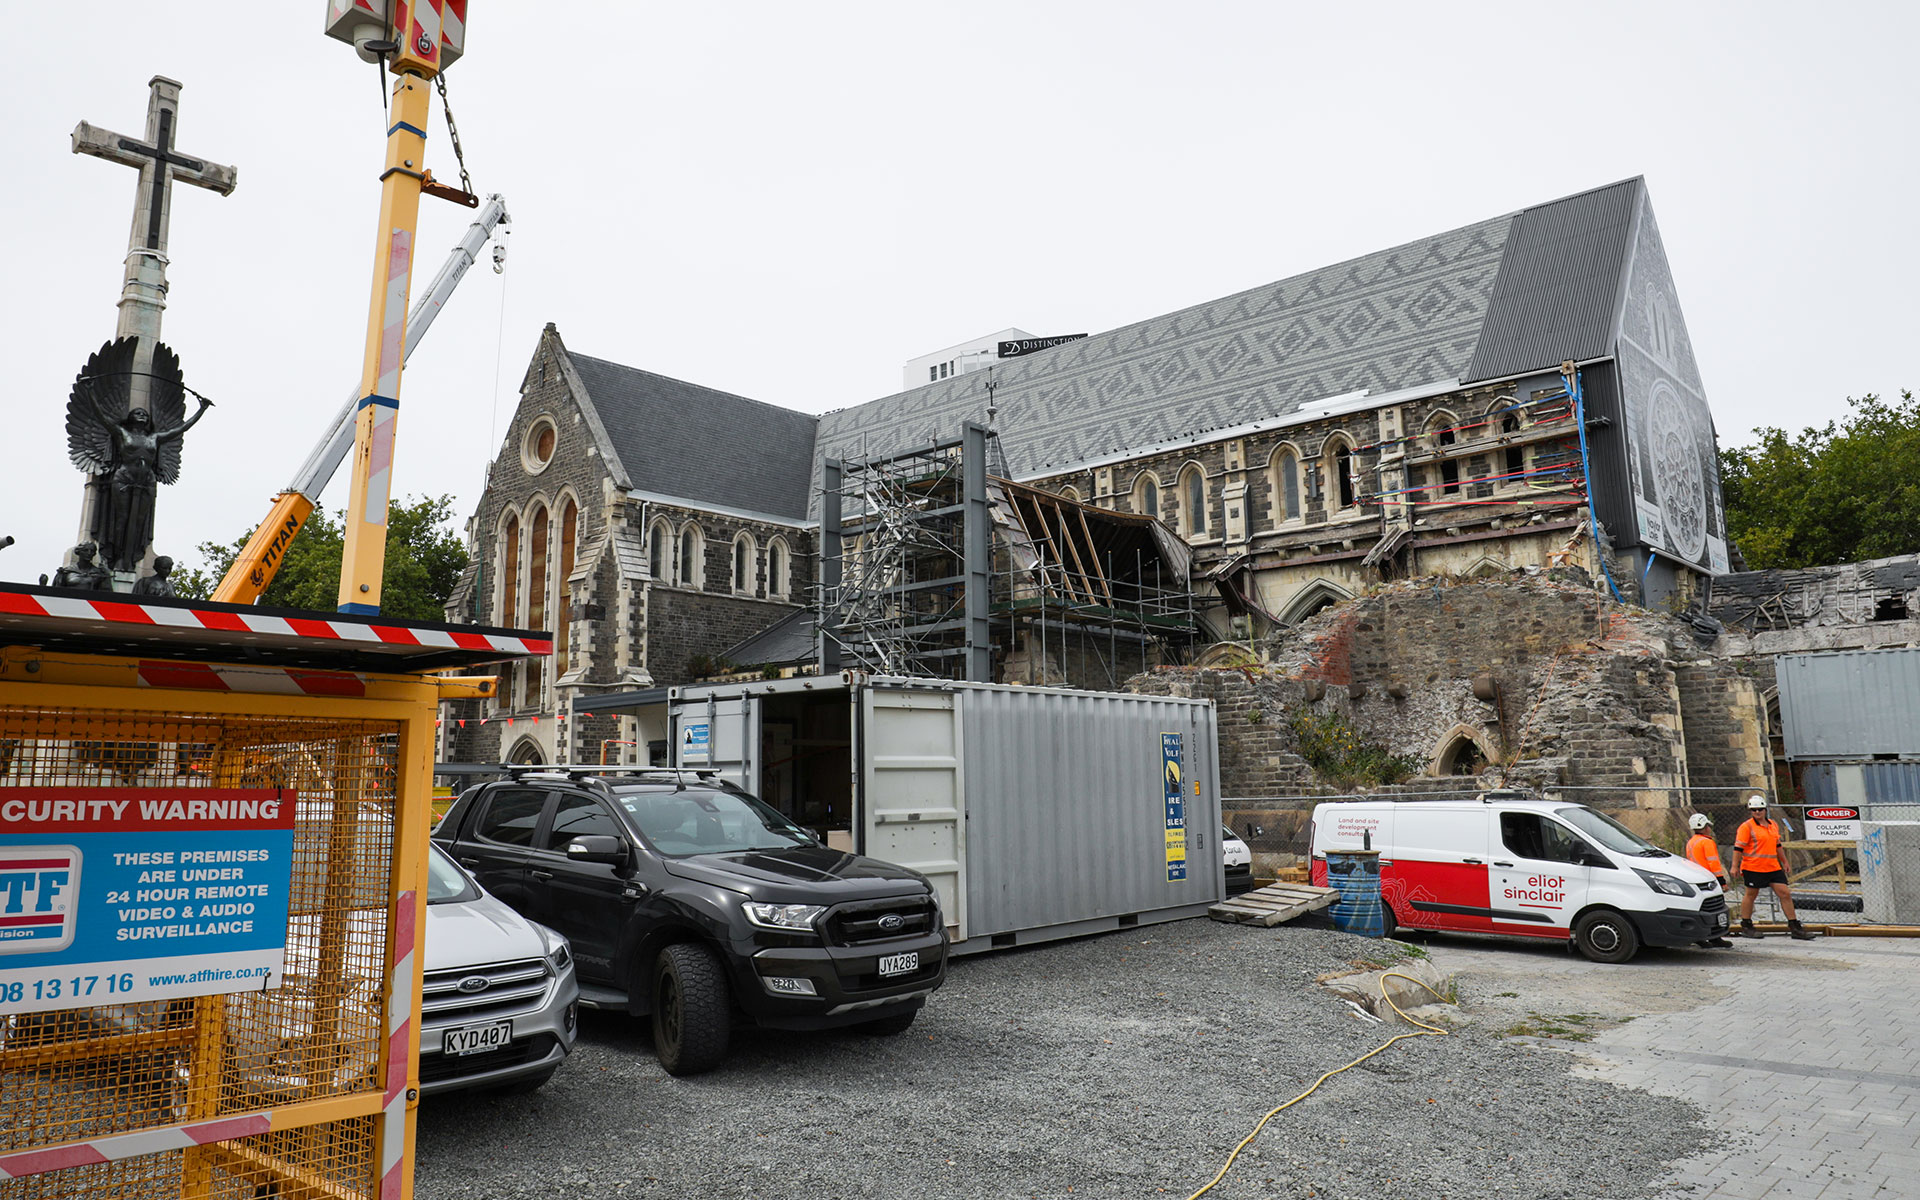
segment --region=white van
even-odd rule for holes
[[[1655,847],[1604,814],[1575,803],[1534,799],[1514,791],[1493,791],[1471,801],[1371,801],[1328,803],[1315,806],[1311,831],[1311,882],[1327,886],[1327,851],[1372,848],[1381,852],[1380,875],[1388,937],[1401,928],[1568,939],[1593,961],[1616,963],[1629,961],[1642,945],[1668,947],[1693,945],[1724,934],[1729,926],[1726,898],[1715,877],[1692,862]]]

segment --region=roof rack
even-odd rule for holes
[[[501,768],[514,780],[536,777],[564,778],[571,782],[588,782],[599,776],[616,775],[673,779],[683,790],[689,779],[705,783],[731,784],[720,777],[718,768],[677,768],[654,766],[582,764],[501,764]]]

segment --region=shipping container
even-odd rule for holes
[[[1920,759],[1920,649],[1902,648],[1779,655],[1775,660],[1785,748],[1789,760],[1825,760]]]
[[[968,953],[1199,915],[1224,897],[1216,725],[1212,701],[845,673],[836,676],[674,688],[669,699],[675,767],[714,769],[842,849],[907,866],[926,874],[938,889],[956,954]]]

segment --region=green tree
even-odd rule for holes
[[[1795,436],[1773,426],[1755,429],[1756,441],[1749,446],[1721,450],[1720,460],[1729,536],[1739,547],[1750,569],[1795,568],[1849,562],[1920,551],[1920,405],[1911,391],[1903,390],[1898,400],[1888,402],[1873,394],[1848,399],[1849,415],[1822,428],[1807,427]]]
[[[384,615],[425,620],[444,620],[444,605],[468,560],[462,542],[450,527],[452,496],[401,501],[390,505],[387,546],[382,583],[381,610]],[[281,567],[259,602],[265,606],[328,612],[336,610],[342,557],[344,512],[331,516],[317,509],[287,550]],[[176,571],[173,576],[177,592],[184,596],[207,600],[247,542],[249,532],[229,544],[206,542],[197,547],[204,563],[197,569]]]

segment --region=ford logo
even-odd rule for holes
[[[881,917],[878,921],[879,928],[884,931],[891,932],[900,930],[905,925],[905,919],[898,914],[890,913]]]
[[[458,989],[461,993],[473,994],[485,991],[490,985],[490,981],[486,977],[474,975],[463,978],[458,985]]]

